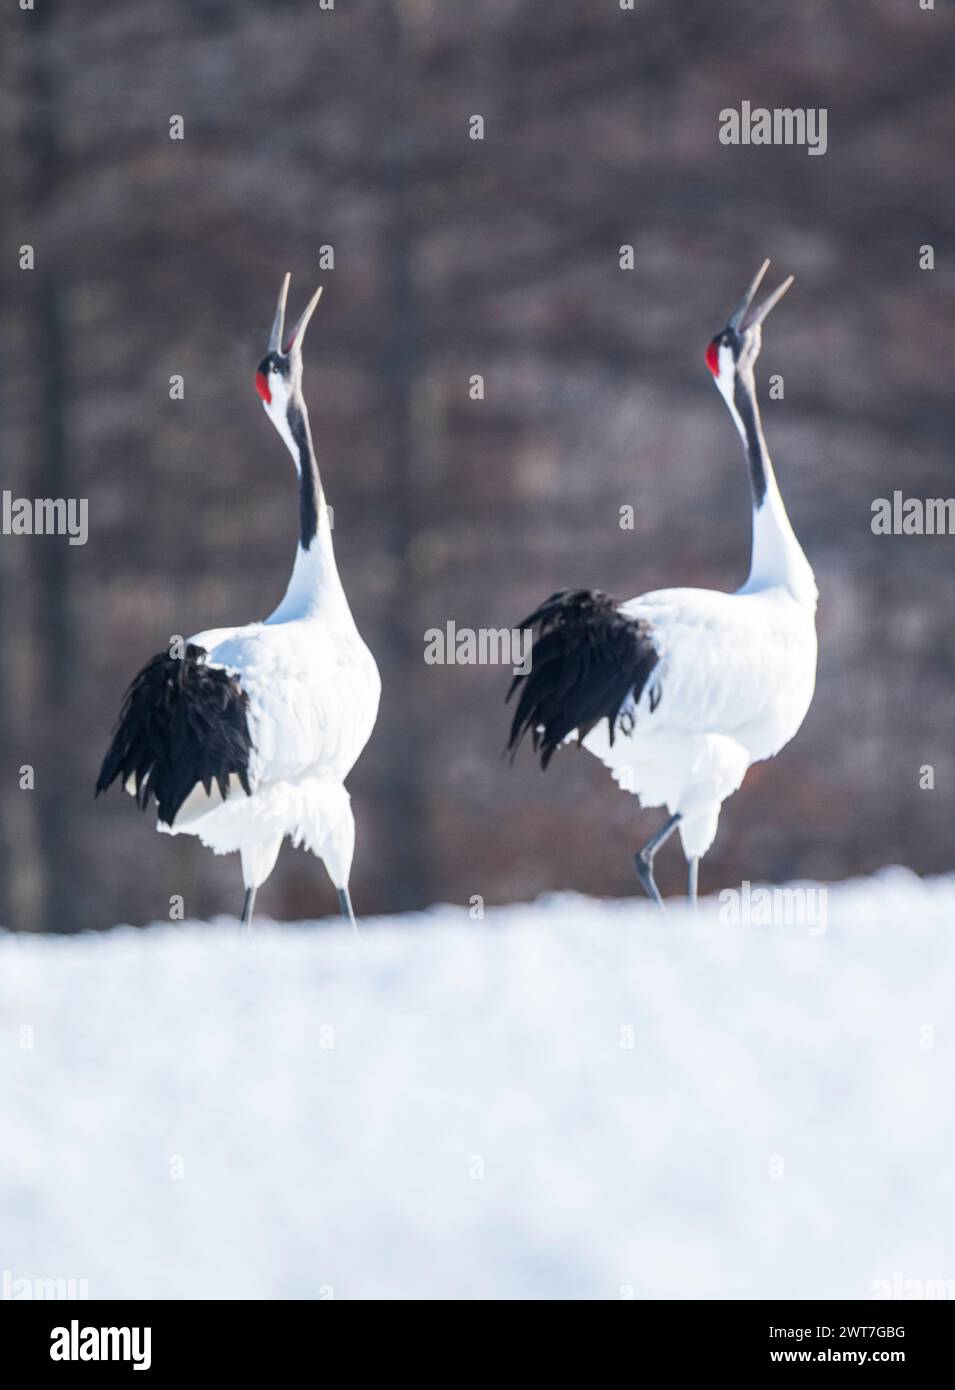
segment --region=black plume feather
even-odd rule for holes
[[[114,735],[96,783],[97,797],[119,777],[123,786],[133,777],[137,803],[143,811],[154,796],[160,822],[170,825],[193,788],[200,783],[208,794],[214,781],[224,799],[228,794],[229,777],[234,774],[250,796],[249,765],[252,747],[247,718],[248,698],[236,678],[224,670],[205,665],[206,649],[189,644],[182,659],[162,651],[146,665],[127,690]]]
[[[512,722],[507,748],[512,760],[524,735],[530,730],[534,751],[539,754],[545,770],[554,752],[571,732],[577,730],[579,743],[602,718],[608,719],[609,737],[613,744],[620,709],[631,693],[636,704],[658,659],[650,623],[623,616],[615,600],[603,592],[577,589],[556,592],[519,625],[536,630],[529,673],[514,676],[506,700],[520,688],[520,696]]]

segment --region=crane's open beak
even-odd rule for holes
[[[287,355],[295,346],[300,350],[305,331],[322,294],[322,286],[318,288],[292,331],[283,342],[284,326],[288,291],[290,282],[290,273],[286,273],[280,288],[269,344],[269,351]]]
[[[288,290],[290,282],[290,273],[286,273],[279,291],[278,301],[269,342],[269,352],[282,352],[282,340]]]
[[[738,306],[729,319],[727,326],[736,333],[741,333],[760,325],[793,283],[794,277],[790,275],[779,287],[754,313],[744,326],[744,321],[757,290],[770,264],[768,258],[763,263]]]

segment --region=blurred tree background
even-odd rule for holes
[[[0,923],[67,930],[165,918],[173,892],[196,917],[240,908],[239,865],[186,838],[161,837],[119,792],[94,805],[91,790],[127,681],[174,634],[266,616],[283,592],[296,540],[295,474],[252,389],[282,272],[291,269],[294,312],[320,281],[326,290],[307,342],[305,386],[346,589],[385,682],[379,724],[350,781],[360,833],[352,888],[360,914],[416,908],[436,900],[503,902],[566,887],[599,894],[635,894],[631,855],[661,819],[618,791],[596,761],[568,751],[544,777],[525,750],[512,770],[504,761],[506,670],[424,664],[426,628],[510,626],[556,587],[593,584],[624,598],[673,583],[735,588],[747,573],[750,504],[739,442],[702,362],[703,350],[765,255],[798,282],[768,328],[760,372],[767,433],[791,516],[818,575],[821,656],[816,700],[800,736],[727,804],[701,888],[752,879],[837,878],[898,860],[926,873],[952,866],[953,539],[871,535],[871,503],[878,496],[948,496],[952,489],[953,15],[905,0],[708,1],[520,0],[169,0],[159,7],[118,0],[83,6],[37,0],[33,11],[3,7],[0,112],[3,155],[0,485],[14,495],[88,498],[90,541],[0,536]],[[719,144],[719,110],[754,105],[828,108],[828,152]],[[291,919],[334,912],[334,895],[317,861],[287,848],[260,899],[261,912]],[[670,850],[658,862],[663,889],[682,889],[683,862]],[[769,374],[784,374],[784,400],[768,400]],[[35,246],[35,270],[19,269],[21,245]],[[921,765],[935,766],[935,790],[920,789]],[[21,765],[35,767],[35,790],[20,789]],[[924,244],[935,247],[936,269],[918,268]],[[184,376],[184,400],[169,399],[171,375]],[[320,247],[334,248],[334,269],[319,271]],[[485,399],[469,398],[472,375],[484,376]],[[471,116],[483,116],[484,140],[469,138]]]

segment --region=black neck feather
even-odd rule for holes
[[[762,434],[759,414],[753,387],[737,375],[734,388],[734,406],[743,424],[747,457],[749,466],[751,489],[754,508],[759,509],[765,499],[767,487],[765,444]]]
[[[289,427],[299,455],[300,505],[300,539],[303,550],[308,550],[317,533],[321,488],[319,476],[306,415],[300,407],[293,405],[289,408],[288,417]]]

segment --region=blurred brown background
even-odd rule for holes
[[[162,838],[119,792],[93,804],[92,784],[127,682],[170,635],[266,616],[283,591],[296,539],[295,474],[252,389],[282,271],[293,270],[292,310],[322,281],[326,291],[307,344],[305,385],[347,591],[385,682],[379,725],[350,782],[360,831],[352,892],[364,915],[483,894],[490,904],[566,887],[601,894],[635,894],[631,854],[656,826],[592,759],[566,752],[544,777],[525,750],[512,770],[504,761],[506,671],[423,664],[424,630],[434,625],[507,626],[558,586],[596,585],[623,597],[675,583],[734,588],[747,574],[750,504],[739,442],[702,362],[703,350],[764,255],[798,282],[767,331],[760,373],[767,433],[791,516],[819,578],[821,658],[816,700],[799,738],[727,804],[701,888],[752,879],[837,878],[898,860],[927,873],[952,866],[953,538],[873,537],[872,498],[954,492],[951,391],[953,16],[907,0],[637,1],[631,13],[612,0],[336,0],[192,0],[153,6],[121,0],[81,6],[38,0],[35,12],[3,7],[0,485],[18,495],[89,498],[90,542],[0,536],[0,923],[70,930],[166,917],[170,893],[184,893],[189,916],[239,910],[239,865],[186,838]],[[828,108],[828,149],[721,146],[717,113],[741,103]],[[261,912],[291,919],[334,911],[333,893],[317,861],[287,849],[260,899]],[[658,862],[662,887],[682,889],[683,861],[669,849]],[[766,399],[771,372],[785,375],[785,400]],[[22,243],[36,247],[36,270],[17,268]],[[921,764],[935,764],[936,790],[919,790]],[[936,270],[919,270],[918,248],[935,246]],[[35,765],[36,790],[19,790],[22,763]],[[185,376],[185,400],[169,400],[171,374]],[[619,247],[635,246],[636,269],[619,269]],[[334,271],[318,271],[320,246],[334,247]],[[468,399],[473,373],[485,376],[485,400]],[[485,118],[484,142],[468,138],[471,115]],[[624,504],[637,509],[634,532],[617,524]],[[185,140],[168,138],[174,114],[184,117]]]

